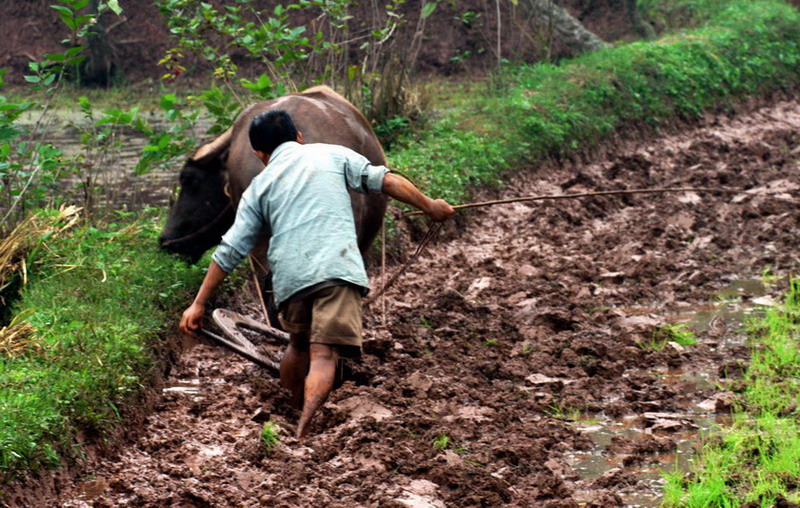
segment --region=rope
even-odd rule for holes
[[[718,188],[697,188],[686,187],[682,188],[631,189],[627,190],[601,191],[596,192],[554,195],[548,195],[530,196],[466,204],[453,206],[453,208],[457,210],[476,207],[481,207],[518,202],[548,200],[555,200],[570,199],[586,197],[631,194],[659,193],[676,192],[726,192],[731,193],[740,192],[739,190]],[[402,218],[425,214],[421,211],[403,213]]]
[[[269,314],[267,304],[264,297],[261,285],[259,281],[258,272],[256,269],[256,265],[263,266],[257,258],[251,253],[248,257],[253,278],[261,307],[265,323],[270,324]]]
[[[635,189],[554,195],[542,195],[481,202],[452,206],[457,210],[469,208],[490,206],[518,202],[549,200],[558,200],[597,196],[677,192],[712,192],[735,193],[740,191],[735,189],[682,187],[676,188]],[[419,256],[426,246],[441,229],[444,223],[432,223],[425,235],[419,244],[415,252],[379,291],[364,301],[364,307],[368,306],[385,293],[388,289],[406,270]],[[425,214],[421,211],[404,213],[401,218]]]

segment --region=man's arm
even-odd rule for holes
[[[192,304],[184,312],[180,324],[180,328],[183,333],[193,334],[194,332],[202,327],[202,320],[207,302],[228,274],[214,261],[212,261],[202,284]]]
[[[437,222],[441,222],[447,220],[455,214],[456,210],[444,200],[438,199],[434,200],[424,194],[408,180],[394,173],[391,172],[384,175],[382,192],[393,198],[416,207],[423,211],[433,220]]]

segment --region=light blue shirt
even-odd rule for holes
[[[253,179],[240,200],[234,224],[223,237],[212,258],[228,274],[252,249],[262,234],[271,231],[268,258],[272,272],[275,301],[278,306],[296,292],[327,280],[338,279],[366,288],[370,285],[359,249],[348,187],[360,193],[382,192],[384,175],[389,171],[383,166],[373,166],[365,157],[346,147],[326,144],[302,144],[287,141],[274,150],[265,169]]]

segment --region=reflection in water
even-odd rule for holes
[[[588,452],[571,454],[570,461],[573,469],[580,479],[588,482],[615,468],[621,468],[635,476],[639,483],[619,491],[625,506],[651,508],[660,506],[664,484],[663,473],[677,468],[684,472],[689,472],[697,443],[718,429],[732,423],[731,415],[710,413],[696,402],[682,408],[682,412],[668,415],[672,419],[691,422],[695,429],[658,434],[676,439],[676,449],[667,453],[655,453],[646,464],[639,466],[623,465],[625,455],[608,454],[606,450],[616,435],[636,442],[648,435],[657,435],[643,426],[640,415],[631,415],[618,419],[611,419],[602,414],[588,416],[585,422],[577,422],[581,431],[590,436],[594,443],[594,448]],[[749,318],[763,313],[765,297],[769,289],[761,279],[746,279],[732,282],[719,291],[711,304],[695,306],[686,311],[670,313],[655,307],[621,308],[628,315],[655,314],[663,317],[665,322],[685,323],[698,334],[714,330],[721,323],[727,328],[719,348],[729,348],[743,343],[747,337],[741,329]],[[716,372],[687,372],[680,370],[667,370],[660,373],[660,377],[665,384],[679,385],[694,392],[715,390]],[[575,495],[577,501],[582,501],[580,492]]]
[[[164,209],[168,207],[178,181],[178,172],[183,163],[182,157],[175,160],[165,168],[149,167],[144,174],[137,174],[134,170],[142,156],[142,150],[148,141],[143,135],[129,128],[115,127],[103,143],[105,148],[89,150],[80,140],[86,132],[90,139],[94,138],[84,119],[67,117],[59,120],[62,124],[52,128],[45,140],[62,150],[66,158],[70,159],[74,156],[82,156],[82,161],[75,173],[65,175],[61,180],[61,189],[72,203],[81,206],[90,206],[97,212],[109,212],[113,210],[136,211],[152,206]],[[210,124],[208,120],[198,120],[190,136],[206,140],[204,133]],[[147,121],[156,130],[166,130],[170,126],[163,117],[150,114]]]
[[[591,481],[616,468],[621,468],[635,476],[638,481],[635,485],[622,489],[619,493],[625,506],[653,508],[660,506],[664,482],[663,473],[677,468],[682,471],[689,471],[696,444],[702,439],[722,426],[730,423],[730,417],[726,415],[711,415],[687,413],[676,413],[670,416],[678,420],[690,420],[696,429],[664,434],[676,440],[676,448],[670,452],[656,453],[649,456],[647,462],[641,465],[624,465],[623,462],[627,456],[622,454],[612,455],[607,454],[606,449],[612,442],[613,437],[620,436],[628,440],[638,441],[655,434],[641,427],[641,422],[638,416],[629,416],[618,419],[610,419],[600,415],[591,415],[592,421],[587,424],[579,424],[580,430],[590,436],[595,446],[589,452],[575,453],[570,456],[572,468],[581,480]],[[575,499],[581,501],[580,492]]]
[[[187,380],[169,380],[161,391],[164,393],[172,393],[170,392],[182,393],[192,395],[196,395],[200,394],[202,390],[199,379],[191,379]]]
[[[93,500],[105,492],[109,485],[105,479],[100,478],[94,479],[82,481],[77,485],[79,493],[77,499],[81,501],[89,501]]]

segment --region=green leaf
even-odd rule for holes
[[[65,54],[68,58],[76,55],[81,52],[84,48],[83,46],[76,46],[66,50]]]
[[[438,5],[438,1],[434,1],[436,2],[432,2],[424,4],[421,14],[422,19],[425,19],[429,17],[436,9]]]
[[[30,83],[37,83],[41,82],[41,78],[39,76],[25,75],[24,77],[25,81],[29,82]]]
[[[160,102],[160,107],[167,111],[174,109],[177,102],[177,98],[174,93],[170,93],[162,96]]]
[[[62,6],[54,5],[50,6],[57,11],[62,21],[66,26],[72,30],[74,30],[77,28],[77,24],[75,21],[73,12],[69,8]]]
[[[109,0],[107,4],[109,8],[110,9],[117,15],[119,16],[122,12],[122,8],[119,4],[118,0]]]

